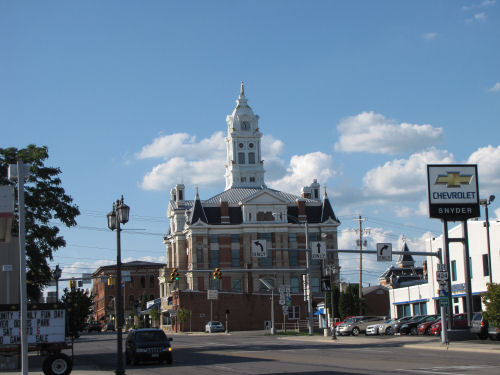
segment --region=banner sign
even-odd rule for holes
[[[477,165],[451,164],[448,165],[443,164],[439,165],[427,165],[429,208],[429,217],[453,221],[463,221],[472,218],[480,217],[479,194],[477,169]]]

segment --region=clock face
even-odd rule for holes
[[[249,130],[250,128],[250,123],[247,121],[242,121],[241,124],[241,129],[244,130]]]

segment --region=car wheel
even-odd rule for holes
[[[385,332],[386,335],[392,335],[393,333],[392,327],[388,327]]]
[[[486,333],[482,333],[478,334],[478,337],[482,340],[486,340],[488,338],[488,334]]]
[[[70,357],[62,353],[59,353],[48,356],[44,361],[42,365],[44,374],[49,375],[67,375],[71,373],[72,369],[72,361]]]
[[[424,334],[427,335],[431,335],[430,328],[430,327],[426,329]]]
[[[173,360],[173,358],[172,353],[168,353],[167,356],[166,360],[167,364],[172,364]]]
[[[354,327],[352,331],[352,335],[354,336],[358,336],[360,332],[359,328],[358,327]]]
[[[418,331],[416,327],[412,327],[410,331],[410,334],[414,336],[418,334]]]

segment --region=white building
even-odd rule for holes
[[[439,308],[438,292],[439,286],[436,279],[437,265],[439,261],[437,257],[429,256],[427,260],[428,274],[428,282],[417,285],[406,286],[390,290],[390,301],[391,317],[400,317],[409,315],[428,314],[439,314]],[[489,279],[487,240],[485,221],[469,220],[467,224],[469,240],[469,250],[471,270],[471,286],[473,298],[472,305],[474,311],[481,311],[484,307],[481,302],[480,294],[486,292]],[[466,312],[463,244],[455,242],[449,244],[450,258],[450,267],[449,274],[451,279],[453,312],[458,313]],[[492,283],[500,283],[500,221],[490,221],[490,246]],[[435,238],[427,242],[427,251],[436,251],[444,248],[443,234],[439,237]],[[462,224],[449,229],[449,238],[456,238],[463,237]]]

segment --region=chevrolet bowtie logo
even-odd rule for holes
[[[439,175],[436,180],[435,184],[446,184],[448,189],[449,188],[458,188],[463,184],[470,184],[470,183],[472,179],[472,175],[462,175],[461,176],[459,172],[447,172],[447,175]]]

